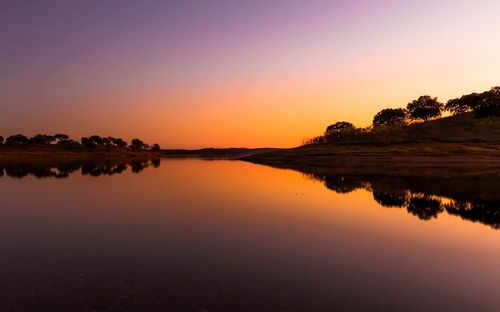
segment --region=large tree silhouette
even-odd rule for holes
[[[384,109],[377,113],[374,117],[373,122],[373,126],[386,126],[401,125],[405,124],[406,118],[406,110],[401,108],[395,109],[387,108],[389,109]]]
[[[436,97],[433,97],[426,95],[418,98],[418,99],[408,103],[407,107],[408,117],[412,120],[421,120],[426,121],[432,118],[440,117],[444,107],[444,105],[438,101]]]

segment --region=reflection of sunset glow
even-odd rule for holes
[[[93,285],[108,285],[121,290],[123,278],[128,278],[128,285],[138,284],[141,289],[157,289],[157,283],[138,282],[145,272],[151,272],[151,281],[165,278],[169,282],[159,289],[161,294],[178,291],[178,286],[188,281],[190,295],[200,283],[204,292],[218,288],[205,286],[212,276],[218,284],[237,285],[236,294],[249,289],[277,296],[287,303],[294,296],[304,296],[303,291],[319,294],[326,288],[326,295],[342,293],[343,301],[355,302],[363,292],[367,303],[394,302],[399,306],[436,305],[465,307],[467,311],[479,306],[483,310],[495,310],[498,305],[496,293],[500,274],[497,269],[500,256],[498,245],[498,229],[442,213],[436,218],[424,221],[402,209],[384,207],[377,203],[369,189],[359,189],[346,194],[339,194],[325,187],[323,183],[305,178],[301,173],[234,161],[163,160],[158,168],[149,168],[135,175],[129,170],[122,173],[97,177],[75,174],[66,179],[37,179],[32,176],[21,179],[0,178],[0,194],[2,198],[2,217],[0,221],[0,242],[6,256],[0,259],[0,264],[20,262],[19,271],[5,270],[8,282],[17,281],[23,290],[27,281],[42,281],[42,289],[76,284],[85,291],[79,280],[56,276],[66,265],[76,272],[87,272],[88,279],[98,276]],[[64,284],[47,285],[47,267],[54,267],[53,277]],[[110,272],[122,272],[118,283],[112,278]],[[426,301],[430,294],[443,293],[431,302]],[[289,284],[298,285],[302,291],[288,290]],[[93,292],[100,287],[91,287],[88,291]],[[28,292],[25,298],[31,298],[33,292]],[[245,308],[249,297],[245,295]]]
[[[2,51],[1,93],[0,133],[66,132],[76,137],[94,133],[129,138],[136,136],[170,147],[235,146],[291,146],[300,144],[303,138],[321,133],[326,125],[337,120],[348,120],[360,126],[369,126],[372,116],[381,108],[402,106],[419,95],[432,94],[443,100],[475,91],[487,90],[498,82],[500,44],[498,38],[500,2],[496,1],[378,1],[369,3],[353,1],[275,1],[260,2],[221,2],[197,11],[194,1],[170,1],[141,5],[140,11],[131,3],[119,3],[111,12],[97,3],[85,2],[80,6],[60,3],[51,8],[19,2],[7,10],[0,9],[2,29],[9,29],[10,44]]]

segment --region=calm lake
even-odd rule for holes
[[[363,311],[500,311],[500,209],[498,175],[485,178],[422,180],[394,177],[386,178],[321,174],[279,169],[237,161],[210,161],[187,159],[164,159],[151,164],[100,168],[75,166],[70,169],[43,169],[3,168],[0,183],[1,208],[0,215],[0,311]]]

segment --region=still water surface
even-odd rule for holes
[[[445,197],[410,189],[403,192],[380,188],[384,184],[369,178],[358,178],[352,181],[345,177],[313,175],[235,161],[164,160],[143,170],[101,170],[105,174],[89,174],[80,168],[65,179],[41,178],[6,173],[0,179],[1,210],[0,215],[0,311],[363,311],[500,311],[500,232],[497,228],[499,207],[494,194],[486,194],[478,201]]]

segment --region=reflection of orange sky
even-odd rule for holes
[[[32,176],[21,179],[0,178],[0,194],[2,198],[2,215],[0,233],[9,252],[21,251],[23,256],[31,249],[62,251],[64,255],[76,256],[75,250],[98,263],[104,260],[100,252],[107,251],[118,261],[134,256],[154,260],[175,272],[178,268],[167,260],[185,261],[194,260],[196,264],[187,273],[198,267],[210,267],[211,262],[220,263],[219,271],[237,268],[238,276],[247,277],[252,268],[259,272],[280,267],[285,276],[301,273],[296,285],[301,288],[306,281],[315,282],[323,277],[337,282],[338,272],[346,273],[353,278],[360,274],[363,278],[354,280],[354,287],[381,288],[389,297],[402,287],[402,296],[422,292],[433,294],[452,294],[454,298],[475,299],[479,304],[497,306],[496,296],[500,273],[497,269],[500,257],[498,230],[442,213],[435,219],[423,222],[403,209],[382,207],[375,202],[371,193],[363,190],[341,195],[327,189],[322,183],[305,179],[300,173],[235,161],[163,160],[159,169],[147,168],[136,175],[130,172],[109,176],[94,177],[75,174],[66,179],[37,179]],[[265,274],[265,283],[280,276]],[[62,260],[50,252],[49,259]],[[141,270],[149,268],[138,265]]]
[[[382,207],[374,201],[372,193],[366,190],[360,190],[347,194],[338,194],[328,189],[320,182],[306,178],[299,172],[278,169],[236,161],[209,161],[182,159],[178,160],[163,160],[159,169],[148,168],[138,174],[132,174],[129,170],[124,174],[98,178],[74,174],[67,180],[26,178],[18,180],[7,178],[0,179],[6,207],[15,207],[20,212],[73,220],[80,223],[107,222],[133,228],[147,224],[160,228],[174,220],[185,223],[202,224],[221,231],[241,231],[238,227],[244,224],[246,229],[255,228],[255,232],[263,231],[270,235],[289,236],[304,239],[304,244],[308,246],[307,238],[328,244],[339,239],[338,235],[343,235],[345,239],[373,241],[374,245],[383,242],[389,246],[396,246],[410,242],[427,249],[429,253],[439,253],[445,250],[477,255],[500,256],[498,248],[498,232],[485,225],[468,221],[444,213],[429,221],[423,221],[410,214],[404,209]],[[7,196],[11,193],[15,194],[21,188],[32,191],[32,196],[21,199],[17,196]],[[40,198],[44,198],[44,208],[33,208],[40,204]],[[484,261],[491,264],[485,256]]]

